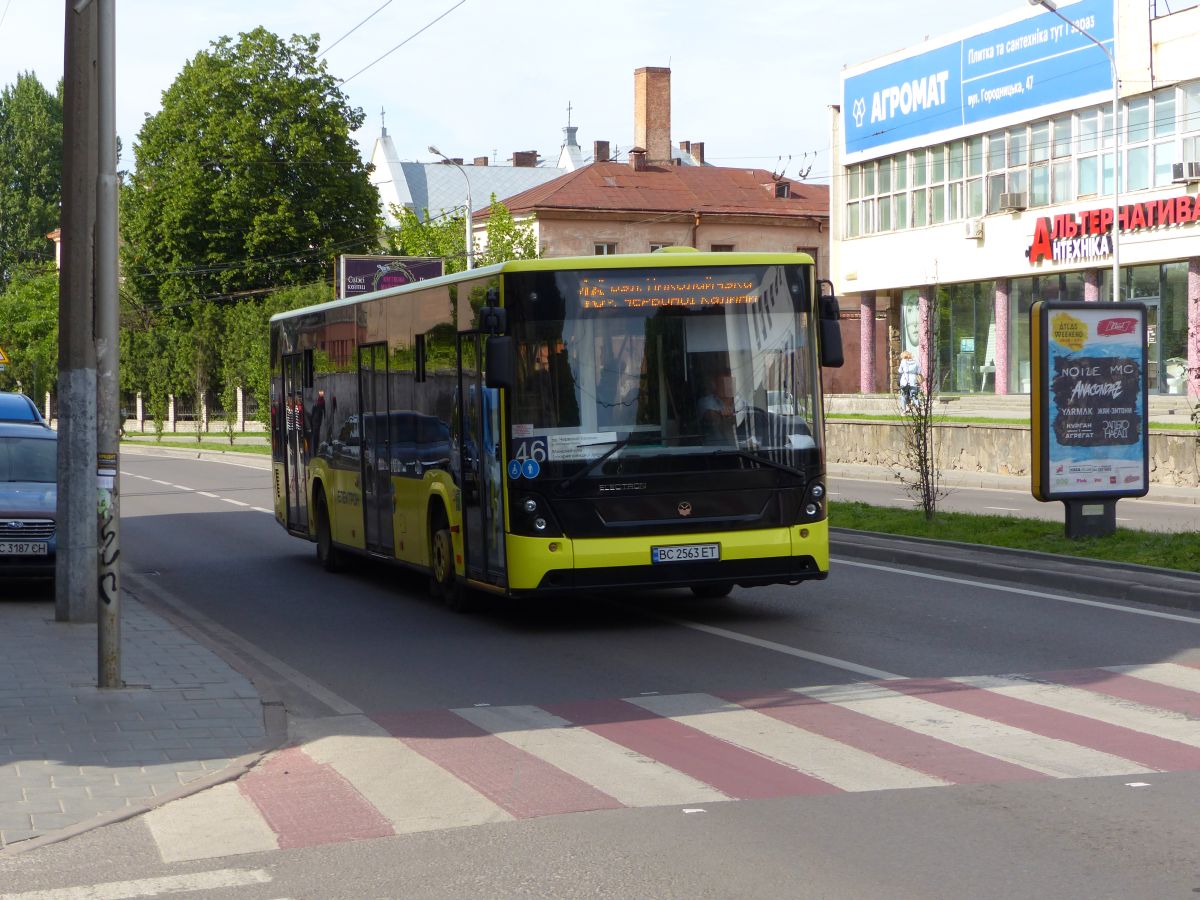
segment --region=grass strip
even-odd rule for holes
[[[228,441],[218,442],[203,441],[198,443],[194,441],[165,441],[159,442],[152,440],[135,439],[137,440],[125,440],[120,443],[126,446],[148,446],[160,449],[167,449],[187,451],[192,450],[201,450],[231,452],[261,455],[269,455],[271,450],[270,445],[262,444],[236,443],[231,446]]]
[[[1076,540],[1065,538],[1063,522],[992,515],[939,511],[933,521],[926,521],[923,511],[875,506],[859,502],[830,502],[830,524],[834,527],[896,535],[1002,547],[1200,573],[1200,534],[1155,532],[1120,528],[1111,536]]]

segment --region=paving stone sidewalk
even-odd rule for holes
[[[52,591],[34,596],[0,583],[0,852],[18,852],[41,842],[125,817],[237,774],[273,742],[266,733],[261,697],[250,681],[184,630],[153,611],[128,592],[122,593],[122,676],[128,688],[97,689],[97,625],[57,623]]]

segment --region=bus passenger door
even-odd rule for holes
[[[462,486],[465,559],[468,578],[503,586],[506,582],[503,497],[504,489],[500,443],[500,415],[498,391],[485,387],[482,370],[484,336],[476,333],[459,334],[460,381],[459,385],[460,409],[459,432]]]
[[[304,357],[302,353],[293,353],[282,356],[283,395],[283,419],[282,423],[284,447],[287,529],[308,534],[306,458],[304,444],[304,409],[303,405]]]
[[[393,490],[391,476],[390,422],[389,412],[387,344],[362,345],[359,349],[359,379],[361,450],[361,468],[365,546],[368,551],[394,556],[393,521]]]

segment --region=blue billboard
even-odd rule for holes
[[[1073,25],[1069,25],[1048,11],[848,77],[843,84],[843,133],[847,158],[881,147],[901,143],[916,144],[926,135],[965,127],[1043,107],[1067,108],[1073,100],[1113,89],[1110,59],[1083,31],[1100,41],[1111,54],[1114,45],[1113,0],[1083,0],[1059,10]]]

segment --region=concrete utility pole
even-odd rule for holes
[[[119,568],[119,443],[120,439],[118,257],[118,191],[115,110],[115,0],[91,0],[98,8],[97,25],[98,61],[98,151],[95,312],[97,375],[97,444],[98,620],[98,686],[102,688],[122,688],[121,669]]]
[[[62,266],[60,274],[58,412],[58,469],[56,593],[56,619],[61,622],[94,622],[97,616],[97,559],[96,496],[93,468],[96,457],[96,364],[93,319],[94,249],[98,166],[95,137],[98,132],[96,61],[97,5],[85,3],[78,12],[76,0],[65,0],[64,137],[62,196]]]

